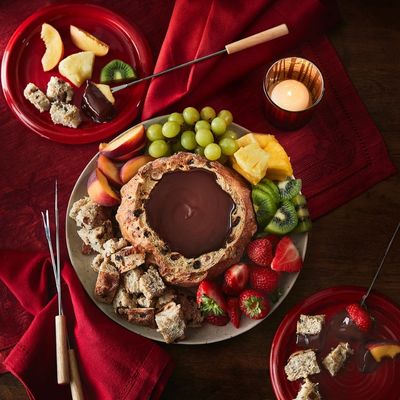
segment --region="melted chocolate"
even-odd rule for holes
[[[315,350],[319,350],[323,348],[324,342],[324,329],[318,334],[311,335],[309,334],[297,334],[296,339],[296,343],[299,347],[306,348],[311,348]]]
[[[114,106],[103,94],[93,82],[87,81],[86,87],[82,99],[81,108],[84,114],[96,122],[106,122],[111,120],[114,118],[116,111]]]
[[[362,345],[356,355],[357,357],[357,363],[359,371],[363,373],[371,373],[371,372],[375,371],[378,366],[379,365],[371,354],[369,350],[363,346]]]
[[[338,338],[347,342],[354,341],[364,341],[366,337],[366,333],[362,332],[353,322],[349,317],[346,311],[342,311],[333,317],[330,323],[330,333],[334,335]]]
[[[217,184],[215,174],[203,169],[188,171],[177,171],[166,173],[152,190],[145,205],[148,223],[151,227],[168,246],[172,252],[177,252],[188,258],[194,258],[206,253],[217,250],[224,246],[232,227],[231,215],[235,205],[231,197]]]

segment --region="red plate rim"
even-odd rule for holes
[[[81,144],[95,142],[120,132],[124,129],[128,127],[132,120],[129,116],[119,120],[117,124],[108,129],[104,128],[95,129],[90,132],[85,132],[82,128],[81,132],[77,128],[77,135],[67,137],[62,133],[57,133],[57,128],[52,130],[39,126],[33,121],[25,115],[23,111],[14,100],[11,87],[12,81],[11,72],[8,67],[12,56],[14,47],[22,35],[31,29],[38,19],[46,15],[47,13],[56,11],[61,13],[65,10],[77,5],[74,3],[67,3],[50,5],[39,9],[23,21],[17,28],[9,40],[5,48],[2,60],[1,69],[1,78],[3,93],[7,103],[14,115],[26,126],[31,130],[40,136],[53,141],[68,144]],[[101,12],[105,16],[113,20],[130,40],[135,48],[138,55],[142,70],[146,75],[151,73],[154,66],[152,52],[146,38],[137,26],[110,10],[100,6],[89,4],[79,4],[81,10]],[[147,90],[148,84],[146,82],[143,98]]]
[[[349,286],[338,286],[324,289],[302,300],[289,311],[280,324],[274,336],[271,346],[269,365],[271,383],[275,394],[278,400],[286,400],[279,384],[279,366],[277,362],[278,356],[280,350],[280,345],[286,333],[286,330],[289,325],[296,320],[300,312],[305,308],[313,305],[333,295],[348,293],[357,295],[361,298],[366,292],[367,288],[359,286],[347,285]],[[389,298],[379,292],[373,290],[370,294],[370,298],[376,301],[385,303],[388,313],[393,312],[400,313],[399,307]]]

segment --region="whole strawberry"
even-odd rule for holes
[[[203,280],[200,284],[197,291],[196,300],[199,307],[204,316],[212,315],[219,316],[226,315],[227,309],[225,299],[219,287],[213,282],[208,280]]]
[[[254,267],[250,269],[250,284],[252,288],[256,289],[270,293],[274,292],[278,288],[279,282],[280,274],[277,272],[265,267]]]
[[[249,268],[247,264],[243,263],[233,264],[228,270],[225,271],[223,284],[222,285],[222,290],[225,294],[232,295],[238,295],[246,286],[248,282],[249,276]]]
[[[203,319],[207,322],[213,325],[219,326],[223,326],[227,324],[229,321],[229,317],[226,315],[208,315]]]
[[[354,304],[351,304],[346,307],[346,311],[351,319],[360,331],[364,332],[368,332],[371,327],[372,323],[371,319],[368,313],[365,309],[361,307],[361,305],[357,303],[352,303]]]
[[[260,266],[270,266],[271,262],[273,258],[273,253],[275,242],[275,236],[270,235],[263,238],[257,239],[250,242],[247,247],[247,255],[249,259],[255,263]]]
[[[239,298],[235,297],[231,297],[227,299],[227,311],[231,322],[235,328],[239,328],[240,324],[241,314],[241,312],[239,304]]]
[[[303,265],[302,259],[295,245],[290,238],[287,236],[282,238],[276,246],[275,255],[272,261],[271,266],[272,270],[283,272],[287,272],[291,273],[300,271]]]
[[[269,302],[265,294],[258,290],[253,289],[249,289],[244,291],[240,294],[239,301],[240,308],[244,314],[248,317],[252,319],[261,319],[265,317],[269,313],[270,309]]]

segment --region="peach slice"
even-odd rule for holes
[[[145,129],[143,125],[138,125],[128,130],[121,136],[115,140],[109,143],[100,150],[102,154],[111,159],[125,155],[137,149],[142,143],[144,139],[145,135]]]
[[[41,38],[44,42],[46,50],[41,60],[42,66],[44,71],[49,71],[55,67],[56,67],[59,62],[62,58],[64,53],[64,46],[60,35],[58,31],[54,27],[47,23],[43,23],[41,30]]]
[[[385,357],[395,358],[399,353],[400,355],[400,344],[395,342],[383,342],[381,343],[374,343],[367,346],[371,354],[377,363],[378,362],[379,362]]]
[[[136,156],[145,148],[146,142],[144,139],[142,143],[134,150],[121,156],[113,158],[115,159],[113,160],[120,161],[127,161]]]
[[[142,155],[137,157],[133,158],[128,161],[121,167],[120,172],[120,180],[121,180],[123,184],[127,183],[138,171],[140,168],[149,162],[154,160],[153,158],[148,155]]]
[[[70,33],[71,39],[74,45],[80,49],[84,51],[91,51],[97,56],[103,56],[107,54],[109,50],[109,46],[88,32],[73,25],[70,25]]]
[[[109,182],[110,182],[119,187],[123,185],[120,179],[120,175],[118,167],[109,159],[105,156],[101,154],[100,154],[97,161],[97,168],[105,175]]]
[[[120,197],[118,193],[113,190],[109,184],[105,175],[97,168],[89,177],[87,184],[87,190],[90,198],[95,202],[100,205],[105,206],[117,206],[120,202]]]

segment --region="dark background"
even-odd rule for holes
[[[269,318],[247,333],[225,342],[200,346],[163,345],[176,362],[176,369],[166,388],[163,399],[275,399],[269,379],[268,364],[269,350],[275,332],[284,315],[300,300],[321,289],[336,285],[353,284],[368,286],[392,232],[400,218],[400,178],[397,175],[377,185],[356,199],[316,221],[309,242],[305,266],[293,290],[277,311]],[[329,35],[370,114],[382,133],[392,159],[400,169],[400,26],[399,21],[400,5],[398,1],[384,1],[340,0],[339,2],[343,20]],[[376,284],[376,289],[384,293],[400,305],[400,276],[399,263],[400,237],[394,244],[381,277]],[[28,398],[22,385],[9,374],[0,375],[0,400],[19,400]],[[158,28],[155,20],[154,32],[144,32],[148,38],[154,36]],[[156,56],[159,49],[152,47]],[[3,2],[2,11],[7,9]]]

